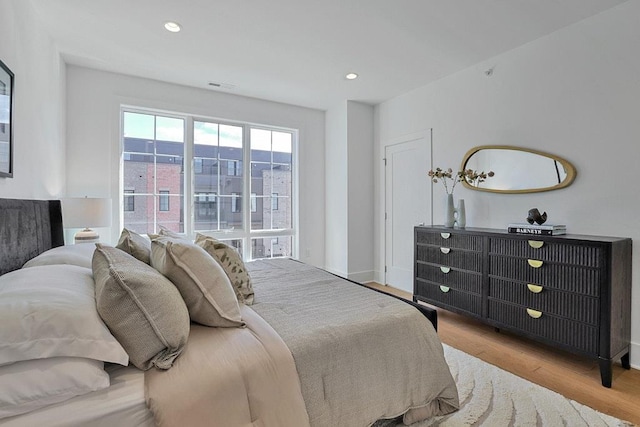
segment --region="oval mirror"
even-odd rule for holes
[[[470,183],[464,180],[462,182],[465,187],[476,190],[500,193],[530,193],[554,190],[566,187],[572,183],[576,176],[576,168],[566,160],[554,155],[535,150],[511,146],[487,145],[474,147],[466,153],[461,166],[461,170],[469,169],[488,172],[493,171],[495,175],[480,183]]]

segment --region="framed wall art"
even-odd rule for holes
[[[0,177],[4,177],[9,178],[13,177],[13,142],[12,119],[13,103],[14,81],[14,75],[8,67],[0,60]]]

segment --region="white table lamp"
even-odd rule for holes
[[[84,228],[74,235],[75,244],[82,243],[94,243],[99,241],[99,235],[89,227],[107,227],[111,226],[111,199],[103,198],[66,198],[62,200],[63,222],[65,228]]]

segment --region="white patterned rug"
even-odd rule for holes
[[[445,356],[457,385],[461,404],[460,410],[452,414],[414,424],[411,427],[444,426],[483,426],[488,427],[519,426],[584,426],[588,427],[603,426],[633,426],[633,424],[614,418],[574,401],[570,400],[555,392],[528,381],[454,348],[444,345]],[[385,422],[376,422],[375,427],[404,425],[397,421]]]

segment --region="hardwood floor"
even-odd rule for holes
[[[443,343],[472,355],[528,380],[555,391],[569,398],[612,416],[640,425],[640,369],[625,370],[618,364],[614,364],[612,389],[601,386],[598,362],[582,358],[517,336],[504,331],[496,332],[493,327],[464,316],[438,309],[438,334]],[[373,283],[366,285],[409,299],[413,298],[411,294],[394,288]]]

